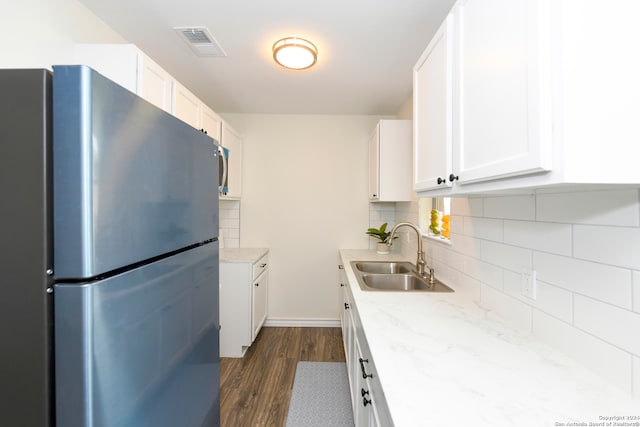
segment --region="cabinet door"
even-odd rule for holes
[[[222,119],[212,110],[206,106],[203,105],[202,108],[201,121],[200,125],[203,131],[219,143],[221,142],[221,137]]]
[[[227,124],[223,122],[222,126],[221,145],[230,149],[230,155],[228,167],[228,193],[220,198],[226,198],[237,199],[241,197],[242,191],[242,140],[240,134]]]
[[[348,283],[344,269],[341,265],[338,271],[339,271],[339,284],[340,288],[339,293],[339,314],[341,323],[343,343],[347,365],[349,365],[349,347],[351,331],[351,327],[350,316],[348,316],[349,304],[349,300],[347,294],[347,289]]]
[[[252,313],[253,287],[251,263],[247,262],[220,262],[219,285],[219,322],[221,327],[220,334],[220,357],[241,357],[252,342]]]
[[[550,170],[550,143],[549,74],[547,16],[547,0],[463,0],[454,8],[456,35],[456,57],[454,87],[454,174],[459,177],[460,184]]]
[[[172,98],[173,78],[163,69],[146,55],[139,53],[137,66],[138,71],[137,94],[144,99],[167,112],[172,114]]]
[[[452,117],[453,107],[452,102],[453,18],[450,14],[445,20],[413,69],[414,111],[413,123],[414,129],[414,177],[413,182],[415,191],[421,191],[451,185],[447,178],[452,170],[452,132],[453,128]]]
[[[181,84],[176,81],[173,86],[173,113],[176,117],[197,129],[200,129],[201,102],[197,97]]]
[[[349,305],[345,313],[345,318],[347,326],[347,351],[345,355],[350,383],[351,397],[351,401],[353,410],[354,422],[358,416],[360,389],[358,388],[360,384],[359,377],[361,378],[360,367],[358,361],[359,354],[357,350],[357,340],[355,330],[355,322],[353,316],[353,308],[347,297],[346,301],[347,301]]]
[[[364,355],[358,341],[356,339],[356,349],[358,366],[357,384],[354,402],[355,427],[371,427],[377,425],[376,416],[374,408],[374,402],[373,393],[368,377],[371,373],[368,363],[368,356]]]
[[[369,200],[378,200],[380,196],[380,184],[379,180],[380,172],[380,149],[379,145],[380,135],[380,125],[378,124],[375,128],[370,137],[369,142],[368,159],[369,157]]]
[[[266,318],[267,310],[267,300],[268,278],[268,270],[263,272],[253,284],[252,307],[252,337],[251,341],[253,342],[258,334]]]

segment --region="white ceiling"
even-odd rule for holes
[[[268,0],[79,0],[126,39],[139,47],[218,113],[339,114],[394,115],[411,94],[413,66],[453,4],[454,0]],[[271,48],[276,39],[293,35],[306,38],[315,43],[319,51],[318,62],[312,70],[295,72],[283,70],[273,63]],[[206,26],[227,54],[224,58],[198,57],[174,31],[172,27]]]

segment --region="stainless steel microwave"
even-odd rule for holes
[[[218,149],[219,173],[218,190],[221,195],[227,195],[228,191],[228,170],[230,151],[227,147],[218,146]]]

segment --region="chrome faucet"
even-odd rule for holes
[[[424,258],[422,236],[420,231],[418,227],[412,223],[406,222],[400,222],[393,227],[390,234],[387,244],[390,247],[395,236],[397,229],[403,226],[406,226],[411,228],[416,232],[417,236],[418,245],[416,266],[418,274],[425,279],[429,278],[428,279],[430,284],[433,284],[435,279],[434,276],[434,272],[433,268],[429,268],[427,266]],[[427,275],[425,269],[428,268],[429,272]]]

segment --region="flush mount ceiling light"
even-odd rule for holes
[[[317,62],[317,49],[314,44],[304,39],[296,37],[288,37],[278,40],[272,47],[274,60],[280,65],[285,68],[293,70],[303,70],[311,68]]]

